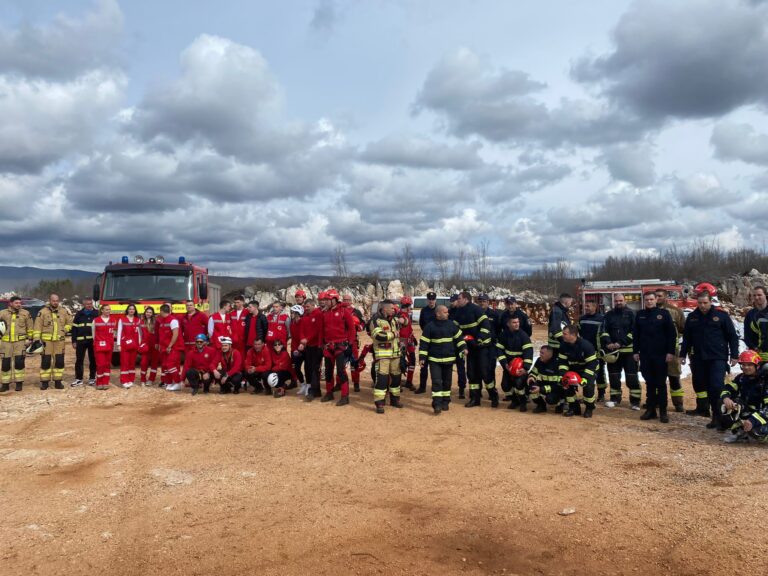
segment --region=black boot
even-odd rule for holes
[[[321,398],[321,402],[326,403],[324,402],[329,402],[334,400],[334,396],[332,392],[328,392]]]
[[[643,420],[649,420],[658,418],[656,410],[652,408],[647,408],[645,412],[641,415],[640,419]]]
[[[477,407],[481,405],[479,390],[470,390],[470,395],[469,401],[464,406],[468,408]]]
[[[6,393],[10,391],[9,383],[3,383],[0,387],[0,393]]]
[[[594,405],[586,404],[585,403],[585,407],[583,417],[586,418],[592,418],[594,407]]]
[[[203,392],[204,394],[208,394],[210,390],[210,383],[209,381],[205,381],[203,385]]]
[[[226,383],[222,383],[220,386],[220,394],[229,394],[231,391],[231,386],[228,382]]]
[[[561,402],[557,404],[555,408],[555,413],[560,414],[562,414],[564,411],[564,407],[565,407],[564,403]]]
[[[605,389],[599,389],[598,392],[597,402],[601,402],[605,401],[606,394],[605,393]]]
[[[23,388],[23,382],[17,382],[15,386],[15,391],[17,392],[21,392]]]
[[[521,412],[527,412],[528,408],[527,407],[527,400],[523,397],[521,400],[519,410]]]
[[[355,383],[354,382],[353,387],[354,392],[360,392],[360,385],[359,383]]]
[[[581,415],[581,408],[579,402],[572,402],[568,404],[568,411],[564,412],[564,416],[568,417],[579,416]]]
[[[464,399],[466,398],[465,393],[465,388],[459,388],[459,392],[458,397],[460,399]]]
[[[397,408],[403,408],[403,405],[400,400],[400,397],[392,394],[390,392],[390,406]]]
[[[233,392],[235,394],[240,394],[241,384],[237,383],[234,385]]]
[[[343,396],[336,402],[336,406],[344,406],[349,404],[349,397],[347,396]]]
[[[198,385],[194,385],[193,387],[192,385],[192,396],[197,395],[199,390],[199,386]]]
[[[443,398],[441,403],[441,407],[442,411],[449,411],[450,403],[450,399],[448,398]]]
[[[532,412],[535,413],[546,413],[547,411],[547,406],[545,401],[541,399],[538,399],[534,401],[536,405]]]
[[[683,403],[683,397],[679,397],[675,396],[677,397],[672,397],[672,403],[674,407],[675,411],[675,412],[680,413],[684,412]]]
[[[442,402],[437,399],[432,402],[432,404],[433,410],[435,415],[440,415],[442,411]]]
[[[314,400],[315,396],[314,392],[310,389],[308,393],[306,394],[304,398],[304,402],[311,402]]]
[[[56,380],[54,384],[54,388],[59,390],[64,389],[64,386],[63,384],[60,380]]]
[[[511,400],[510,404],[509,409],[514,409],[519,407],[521,402],[520,397],[516,394],[514,394]]]
[[[667,407],[660,407],[659,410],[659,419],[661,423],[669,423],[669,419],[667,409]]]
[[[40,390],[48,390],[49,386],[49,382],[47,381],[43,382],[41,382],[40,386]]]
[[[377,400],[379,401],[375,401],[375,409],[377,414],[384,414],[385,412],[385,401],[383,400]]]
[[[499,404],[499,396],[498,391],[496,388],[492,388],[488,390],[489,397],[491,401],[491,407],[494,408],[498,408]]]
[[[426,391],[426,386],[419,386],[418,389],[416,389],[414,393],[417,394],[424,394]]]
[[[688,415],[707,417],[711,417],[708,398],[696,398],[696,408],[692,410],[687,410],[684,412]]]

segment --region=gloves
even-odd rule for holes
[[[350,365],[353,370],[357,370],[358,369],[359,363],[358,359],[353,356],[352,356],[350,360]]]

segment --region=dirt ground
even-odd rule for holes
[[[454,398],[450,412],[434,417],[427,397],[404,391],[405,408],[375,415],[368,375],[348,407],[244,394],[237,396],[174,394],[156,388],[100,391],[89,388],[41,391],[29,384],[23,393],[0,397],[0,574],[208,575],[391,574],[681,574],[768,573],[768,544],[762,526],[767,513],[768,455],[764,446],[722,444],[721,435],[704,429],[705,420],[673,413],[670,424],[640,422],[636,411],[598,407],[593,420],[484,408],[466,409]],[[686,404],[694,402],[688,385]]]

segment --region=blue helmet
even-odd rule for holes
[[[207,334],[201,333],[202,334],[198,334],[195,338],[196,342],[198,340],[202,340],[206,342],[208,341],[208,337]]]

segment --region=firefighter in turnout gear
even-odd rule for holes
[[[389,390],[391,406],[401,408],[400,395],[401,374],[400,367],[400,342],[399,338],[400,326],[395,315],[394,303],[388,299],[381,303],[380,309],[370,322],[370,330],[373,343],[374,356],[377,368],[374,389],[374,401],[377,414],[383,414],[387,392]]]
[[[495,384],[495,378],[490,377],[493,371],[489,366],[495,366],[495,353],[492,347],[492,337],[490,321],[479,306],[471,302],[471,295],[465,291],[458,295],[456,312],[453,319],[458,324],[467,343],[468,350],[467,357],[467,376],[470,393],[470,398],[465,407],[475,407],[481,405],[481,385],[484,384],[491,400],[492,407],[496,408],[499,404],[499,396]]]
[[[418,322],[423,335],[426,326],[436,319],[436,308],[437,294],[434,292],[428,292],[426,295],[427,305],[421,309]],[[419,381],[419,385],[415,393],[422,394],[426,392],[427,380],[430,368],[428,362],[420,362]]]
[[[605,374],[605,362],[601,355],[601,338],[603,331],[604,315],[597,310],[597,303],[593,300],[586,300],[584,304],[584,314],[579,318],[578,325],[581,337],[585,339],[593,345],[598,353],[598,369],[596,375],[596,383],[598,394],[597,401],[600,402],[604,401],[607,387],[607,382]]]
[[[566,372],[574,372],[580,376],[582,389],[583,399],[585,405],[584,418],[591,418],[596,403],[595,378],[595,372],[598,366],[597,354],[593,345],[580,337],[577,326],[572,325],[564,328],[563,333],[563,341],[558,354],[560,375],[565,376]],[[571,387],[566,392],[566,398],[568,405],[568,411],[563,415],[568,416],[580,415],[581,411],[576,395],[575,387]]]
[[[624,372],[630,396],[630,405],[633,410],[640,410],[642,392],[639,381],[637,363],[634,358],[633,345],[634,312],[628,308],[623,294],[615,294],[614,299],[614,308],[605,314],[604,329],[601,339],[602,349],[609,353],[617,354],[615,361],[608,363],[608,375],[610,386],[610,401],[605,403],[607,407],[613,407],[619,405],[622,399],[621,374]]]
[[[465,399],[465,391],[467,382],[466,367],[466,356],[460,356],[457,360],[456,365],[458,392],[459,390],[458,399]],[[458,294],[452,294],[449,298],[449,319],[456,321],[455,320],[456,314],[458,310]]]
[[[511,400],[509,408],[513,409],[519,407],[521,412],[525,412],[527,408],[527,385],[528,375],[533,365],[533,345],[527,333],[522,330],[519,317],[510,316],[507,321],[507,326],[502,332],[496,344],[498,360],[504,371],[501,387],[504,392],[509,396],[504,398]],[[523,363],[514,373],[510,373],[510,364],[516,359],[520,359]]]
[[[9,308],[0,311],[0,321],[5,325],[5,330],[0,340],[0,392],[5,393],[9,391],[11,382],[15,383],[15,391],[22,391],[25,374],[25,358],[24,351],[33,334],[33,323],[30,313],[22,307],[21,297],[13,296],[9,299]]]
[[[429,368],[432,384],[432,405],[434,413],[438,415],[443,411],[449,410],[451,392],[452,374],[453,366],[458,356],[466,354],[466,343],[463,338],[462,332],[454,321],[448,319],[448,308],[442,304],[435,307],[435,318],[425,327],[420,340],[419,348],[420,366]]]
[[[548,325],[548,343],[555,351],[559,348],[562,341],[562,331],[564,327],[570,325],[571,321],[568,312],[573,303],[573,299],[571,295],[567,293],[563,293],[557,302],[553,305],[549,316]]]
[[[675,338],[676,346],[674,359],[667,363],[667,369],[671,400],[675,411],[680,413],[684,411],[684,392],[681,381],[681,367],[679,355],[680,349],[680,339],[684,330],[685,320],[685,316],[681,308],[667,302],[668,292],[664,289],[658,289],[655,291],[657,299],[657,306],[668,311],[672,319],[676,331]]]
[[[561,383],[561,378],[558,359],[553,349],[549,345],[545,345],[540,348],[539,355],[532,368],[528,377],[528,384],[530,392],[530,400],[537,406],[533,409],[533,413],[543,413],[547,411],[547,405],[554,405],[556,413],[562,413],[565,396]]]
[[[762,363],[768,361],[768,300],[765,287],[761,286],[753,287],[752,294],[752,299],[753,307],[747,314],[744,321],[744,340],[748,348],[757,352],[760,355]]]
[[[731,430],[731,434],[723,438],[725,442],[730,443],[747,441],[750,437],[760,441],[766,441],[768,437],[768,379],[757,369],[762,360],[759,354],[752,350],[746,350],[739,355],[739,362],[742,373],[736,376],[731,382],[727,382],[721,395],[722,405],[722,427]]]
[[[48,302],[40,311],[35,319],[33,336],[34,340],[43,342],[44,346],[40,369],[40,390],[47,390],[52,379],[56,389],[64,389],[62,381],[64,370],[66,337],[71,328],[72,318],[69,312],[60,305],[60,300],[58,294],[51,294]]]

